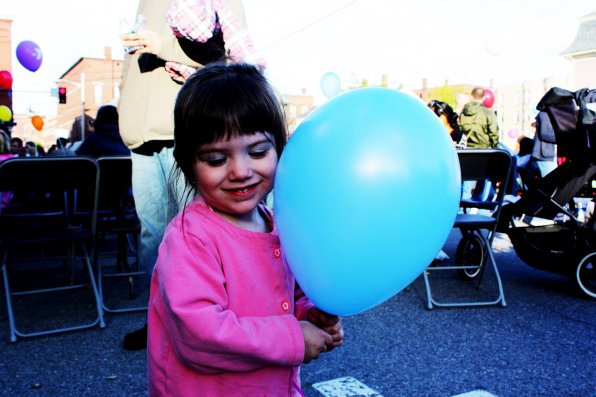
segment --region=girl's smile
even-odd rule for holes
[[[252,135],[236,136],[226,141],[221,141],[206,145],[200,146],[197,150],[193,166],[197,189],[203,200],[225,219],[238,226],[246,229],[263,231],[266,229],[264,221],[257,210],[257,206],[261,201],[272,189],[278,159],[272,137],[269,133],[258,132]]]
[[[247,196],[256,191],[256,189],[257,185],[251,185],[253,186],[244,187],[236,189],[230,189],[228,190],[230,193],[239,197],[243,197]]]

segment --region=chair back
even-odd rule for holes
[[[512,165],[512,158],[510,154],[504,150],[500,149],[464,149],[457,151],[460,165],[462,181],[475,181],[487,179],[494,183],[504,183],[503,188],[508,180]]]
[[[496,195],[487,199],[486,201],[477,201],[469,199],[460,201],[461,206],[465,208],[479,208],[488,209],[494,212],[493,217],[498,218],[505,194],[510,175],[512,171],[512,157],[507,151],[500,149],[465,149],[457,151],[460,164],[461,175],[462,181],[476,181],[489,180],[495,188]]]
[[[135,206],[132,194],[132,162],[130,156],[122,156],[120,157],[102,157],[97,159],[100,171],[99,194],[98,212],[100,217],[105,216],[113,216],[119,218],[136,218]]]
[[[15,195],[8,207],[0,211],[3,219],[12,218],[27,217],[29,222],[34,218],[39,218],[51,215],[58,215],[68,224],[73,225],[73,198],[76,192],[80,192],[86,199],[86,207],[90,209],[89,216],[84,219],[77,219],[76,224],[80,226],[79,222],[84,223],[84,227],[94,232],[95,228],[97,203],[97,192],[99,177],[99,169],[96,161],[91,158],[80,156],[64,157],[13,158],[0,163],[0,192],[11,192]]]

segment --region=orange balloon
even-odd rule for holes
[[[43,118],[40,116],[37,115],[32,117],[32,123],[36,130],[40,131],[43,129],[44,123]]]

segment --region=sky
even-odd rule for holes
[[[558,54],[572,42],[578,27],[578,18],[596,10],[594,0],[421,0],[411,1],[389,0],[244,0],[248,25],[258,50],[267,62],[267,76],[281,93],[298,94],[305,88],[318,104],[325,100],[321,90],[321,77],[328,72],[338,74],[343,89],[359,85],[364,78],[372,85],[379,84],[383,74],[388,75],[389,87],[420,88],[425,77],[430,86],[443,84],[446,80],[454,84],[461,83],[488,86],[492,80],[494,86],[534,79],[569,74],[569,63]],[[112,46],[113,58],[122,58],[123,52],[118,40],[119,22],[122,17],[134,18],[138,0],[0,0],[0,16],[12,19],[13,58],[12,63],[14,112],[19,113],[29,112],[49,116],[56,113],[58,99],[50,97],[50,88],[56,87],[55,81],[81,57],[103,57],[105,46]],[[39,71],[31,72],[21,66],[15,56],[16,47],[23,40],[33,40],[43,51],[43,61]]]

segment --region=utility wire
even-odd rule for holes
[[[266,46],[260,49],[259,52],[262,52],[283,42],[291,38],[304,31],[326,19],[343,10],[347,8],[360,1],[361,0],[354,0],[326,14],[312,22],[293,32]]]

